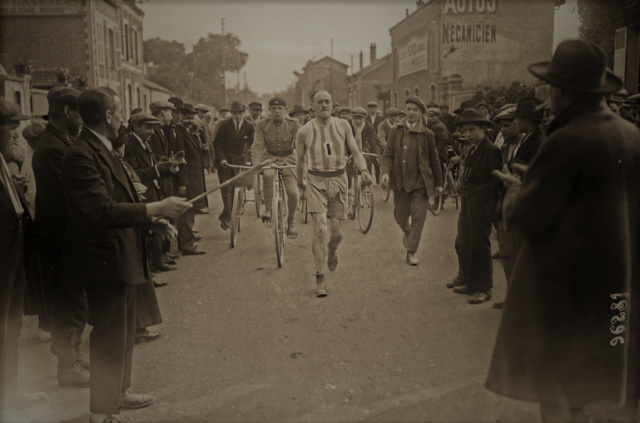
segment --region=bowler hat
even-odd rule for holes
[[[483,126],[485,125],[490,127],[494,124],[485,118],[485,115],[481,112],[474,108],[467,108],[463,113],[462,118],[454,123],[458,126],[466,124],[476,124],[479,126]]]
[[[602,47],[592,42],[581,39],[569,39],[563,41],[558,45],[551,61],[541,62],[529,65],[528,69],[532,74],[554,86],[574,91],[590,94],[605,94],[617,91],[623,87],[622,80],[607,70],[607,55]]]
[[[3,98],[0,98],[0,119],[13,120],[11,121],[27,120],[31,119],[31,117],[21,113],[21,109],[18,105]]]
[[[279,97],[273,97],[269,102],[269,107],[278,106],[282,106],[286,108],[287,103],[286,102],[283,98]]]
[[[69,87],[54,87],[48,92],[47,97],[48,102],[49,110],[62,110],[65,106],[69,106],[73,110],[77,110],[77,100],[80,95],[81,94],[79,90]]]
[[[391,107],[385,111],[386,116],[397,116],[399,113],[398,109]]]
[[[180,109],[184,106],[183,100],[180,98],[176,97],[172,97],[168,99],[168,102],[172,103],[175,107],[175,108]]]
[[[22,137],[26,140],[31,144],[36,143],[40,138],[45,130],[45,126],[41,123],[32,123],[24,128],[22,132]]]
[[[544,101],[535,97],[523,97],[518,100],[515,112],[514,113],[516,117],[538,121],[542,121],[544,118],[544,107],[540,107],[544,102]]]
[[[261,103],[257,102],[254,101],[249,104],[249,107],[250,109],[255,108],[262,110],[263,110],[263,107]]]
[[[458,109],[454,110],[453,113],[455,114],[462,115],[464,111],[465,110],[473,107],[470,101],[463,101]]]
[[[140,113],[133,114],[130,119],[129,121],[131,125],[142,124],[152,124],[150,125],[160,124],[160,121],[155,117],[154,116],[144,112],[138,112]]]
[[[233,112],[242,112],[246,110],[246,107],[241,100],[234,100],[231,104],[230,111]]]
[[[203,104],[199,104],[195,106],[194,109],[199,112],[201,111],[205,113],[209,112],[209,108],[205,105]]]
[[[151,103],[149,107],[152,113],[156,111],[159,111],[167,109],[172,110],[176,110],[176,107],[171,103],[167,101],[159,101]]]
[[[378,106],[377,102],[373,101],[370,101],[367,103],[367,107],[378,107]]]
[[[191,103],[184,103],[184,105],[182,108],[178,108],[185,114],[197,114],[197,112]]]
[[[426,112],[426,106],[422,100],[419,97],[412,95],[405,100],[405,104],[412,103],[416,104],[421,110],[423,114],[424,113]]]
[[[351,112],[352,116],[359,116],[366,117],[368,114],[366,110],[364,108],[360,107],[353,108]]]
[[[493,119],[494,122],[499,124],[501,120],[505,120],[508,119],[512,120],[515,119],[516,115],[515,114],[516,108],[509,108],[504,111],[500,113],[496,116]]]
[[[292,117],[296,114],[300,113],[309,114],[309,111],[299,104],[295,104],[297,105],[294,105],[293,109],[289,114],[290,117]]]

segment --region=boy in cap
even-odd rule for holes
[[[396,108],[388,108],[386,111],[386,115],[387,119],[380,123],[377,128],[378,138],[380,142],[380,149],[382,153],[386,147],[387,143],[387,139],[390,132],[392,128],[394,128],[398,120],[399,113]]]

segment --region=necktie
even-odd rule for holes
[[[128,175],[128,179],[130,184],[130,188],[136,199],[136,197],[140,200],[145,200],[144,196],[138,194],[133,183],[138,182],[136,183],[141,183],[140,179],[136,173],[131,167],[124,159],[116,149],[112,149],[112,154],[121,165],[124,169],[127,175]]]
[[[144,140],[143,139],[143,143],[148,154],[150,158],[151,166],[154,166],[154,162],[153,153],[149,144],[148,141]]]
[[[2,182],[5,186],[13,204],[17,217],[21,218],[24,212],[24,210],[21,204],[11,176],[9,173],[4,157],[0,154],[1,161],[0,165],[2,168],[0,171],[0,175]]]

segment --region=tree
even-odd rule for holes
[[[144,61],[147,63],[153,63],[155,66],[182,63],[185,56],[185,48],[183,44],[176,41],[166,41],[157,37],[153,39],[144,41]]]
[[[494,87],[479,85],[476,88],[476,92],[473,98],[474,103],[484,102],[493,104],[497,98],[504,97],[508,103],[512,103],[515,104],[520,98],[528,96],[535,96],[535,90],[533,87],[529,87],[519,82],[515,81],[508,87],[504,86],[498,87]]]
[[[640,0],[578,0],[578,13],[581,24],[578,29],[581,37],[585,39],[601,45],[607,53],[609,62],[608,66],[613,69],[615,29],[638,23],[640,22]]]

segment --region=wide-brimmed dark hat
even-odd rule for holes
[[[549,84],[562,88],[588,94],[606,94],[620,90],[623,86],[622,80],[607,70],[607,55],[602,47],[592,42],[581,39],[569,39],[563,41],[558,45],[551,61],[542,62],[531,64],[528,68],[531,73]]]
[[[459,126],[466,124],[476,124],[479,126],[485,125],[491,127],[494,125],[491,121],[487,120],[484,114],[478,110],[474,108],[469,108],[463,111],[462,119],[455,122],[456,125]]]
[[[241,112],[246,110],[247,109],[246,107],[241,100],[234,100],[231,104],[230,109],[228,109],[232,112]]]
[[[422,114],[426,112],[426,105],[419,97],[412,95],[405,100],[405,105],[408,103],[413,103],[417,105],[422,110]]]
[[[177,107],[185,114],[197,114],[197,111],[192,104],[186,103],[185,102],[183,107]]]
[[[458,109],[454,110],[453,113],[455,114],[462,115],[465,110],[473,107],[472,103],[469,101],[463,101]]]
[[[639,94],[635,94],[627,98],[624,102],[625,105],[636,107],[639,105],[640,105],[640,92]]]
[[[172,103],[176,109],[180,109],[183,108],[184,104],[183,100],[180,98],[176,97],[172,97],[168,99],[168,102]]]
[[[300,113],[309,114],[309,111],[303,106],[299,104],[295,104],[292,111],[289,114],[290,117],[292,117],[296,114]]]
[[[544,101],[535,97],[523,97],[518,100],[515,112],[514,113],[516,117],[538,121],[542,121],[544,118],[544,107],[540,107],[544,102]]]

